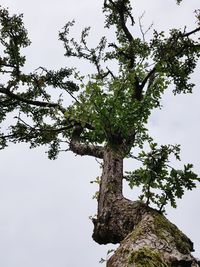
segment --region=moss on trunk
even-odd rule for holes
[[[142,216],[140,221],[135,227],[133,231],[123,240],[113,256],[109,259],[107,263],[107,267],[177,267],[195,267],[200,266],[196,259],[192,256],[191,252],[193,251],[193,244],[189,238],[184,234],[162,214],[152,209],[148,208]],[[141,203],[142,208],[145,205]]]

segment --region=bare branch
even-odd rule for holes
[[[150,72],[149,70],[149,72],[146,76],[142,82],[140,86],[141,87],[141,91],[142,90],[151,76],[155,74],[156,70],[155,66]]]
[[[197,28],[189,32],[182,35],[182,37],[188,37],[193,34],[194,34],[199,31],[200,31],[200,27]]]
[[[145,14],[145,12],[143,12],[141,16],[139,18],[139,25],[143,40],[143,42],[147,41],[145,39],[145,35],[149,32],[153,25],[153,23],[151,23],[151,25],[146,29],[148,30],[144,31],[143,28],[142,22],[141,22]]]
[[[113,79],[117,79],[116,78],[112,71],[107,67],[105,68],[109,71],[107,73],[111,75]]]
[[[76,154],[82,156],[91,156],[102,159],[103,158],[103,154],[104,150],[103,147],[99,146],[91,145],[87,144],[83,144],[76,140],[77,139],[72,139],[70,143],[69,149]]]

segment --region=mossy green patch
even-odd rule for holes
[[[131,238],[133,242],[137,240],[143,233],[143,229],[140,225],[140,223],[139,223],[131,234]]]
[[[169,266],[162,258],[160,254],[157,250],[155,250],[145,247],[142,248],[134,252],[129,256],[128,265],[129,266],[131,266],[133,264],[137,267],[169,267]]]
[[[189,254],[192,249],[192,242],[173,224],[166,219],[162,214],[156,213],[154,215],[154,229],[156,236],[160,238],[161,239],[165,239],[168,243],[170,242],[167,236],[166,237],[166,233],[169,233],[172,238],[173,236],[173,240],[176,247],[179,251],[180,252],[184,254]]]

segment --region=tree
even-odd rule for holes
[[[93,219],[95,227],[93,237],[100,244],[120,242],[126,238],[117,252],[108,262],[108,266],[124,266],[128,264],[132,265],[138,262],[142,266],[151,266],[153,261],[156,266],[178,265],[183,266],[186,261],[190,263],[195,260],[190,254],[192,247],[192,242],[174,226],[168,222],[162,214],[168,201],[174,206],[176,205],[175,197],[181,198],[185,188],[190,190],[195,187],[195,181],[199,181],[197,175],[193,173],[191,164],[186,165],[183,170],[177,170],[168,165],[169,155],[173,154],[179,160],[179,146],[164,145],[159,148],[148,134],[145,126],[153,109],[160,107],[160,100],[163,93],[170,84],[174,85],[174,93],[191,93],[193,85],[189,79],[196,65],[199,54],[199,43],[191,37],[200,30],[199,25],[191,31],[172,30],[167,38],[164,33],[153,32],[153,37],[147,43],[145,33],[141,26],[142,40],[134,36],[127,25],[128,20],[134,26],[135,22],[131,12],[130,1],[111,1],[104,1],[103,10],[106,16],[105,26],[110,29],[111,25],[116,27],[116,41],[107,44],[104,36],[96,48],[89,48],[86,40],[89,33],[89,28],[84,29],[82,33],[80,43],[69,37],[69,29],[75,22],[67,23],[59,37],[63,41],[67,57],[75,57],[86,60],[94,65],[96,69],[94,73],[88,77],[83,77],[76,69],[64,68],[57,71],[51,71],[41,67],[29,75],[22,72],[25,61],[20,49],[30,44],[27,34],[22,22],[22,16],[15,16],[10,17],[7,10],[1,9],[1,43],[4,47],[4,54],[1,58],[1,72],[4,77],[4,84],[0,86],[1,100],[1,122],[5,119],[8,113],[14,114],[14,119],[8,133],[1,133],[1,145],[3,149],[10,142],[28,142],[33,147],[45,144],[50,146],[49,157],[55,159],[60,150],[70,150],[79,155],[88,155],[103,159],[103,170],[98,198],[98,217]],[[132,147],[140,147],[141,151],[137,158],[143,162],[143,167],[123,177],[123,160],[127,157],[133,157],[131,151]],[[139,202],[132,202],[124,198],[122,194],[122,182],[123,178],[127,179],[131,186],[143,185],[143,193]],[[61,97],[60,92],[69,94],[72,98],[73,102],[66,107],[65,99]],[[47,88],[58,88],[58,101],[52,102],[56,95],[49,95]],[[150,143],[151,152],[143,152],[144,143]],[[118,67],[111,69],[109,64],[115,60]],[[149,207],[152,202],[157,206],[158,211]],[[149,236],[146,236],[148,230]]]

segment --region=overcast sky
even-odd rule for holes
[[[29,150],[27,145],[13,145],[0,152],[1,169],[0,186],[0,267],[77,267],[81,266],[96,267],[101,266],[98,262],[101,257],[105,258],[107,249],[113,246],[101,246],[95,243],[91,238],[93,226],[88,217],[96,213],[96,201],[91,198],[97,188],[89,182],[94,179],[100,174],[99,165],[95,160],[87,157],[76,157],[70,153],[60,155],[56,161],[48,161],[44,148]],[[75,37],[84,26],[91,25],[93,29],[91,39],[92,43],[105,32],[102,26],[103,16],[101,10],[103,0],[16,0],[1,0],[1,5],[9,8],[11,13],[24,13],[24,22],[29,32],[29,36],[33,44],[26,50],[27,60],[26,70],[32,71],[39,66],[44,66],[50,68],[57,68],[71,64],[72,62],[63,57],[62,43],[58,41],[58,32],[68,20],[75,18],[77,22],[74,32]],[[172,144],[181,143],[183,163],[194,162],[195,170],[200,173],[199,153],[200,147],[199,137],[200,133],[200,108],[199,104],[200,88],[199,68],[192,77],[196,85],[193,95],[172,97],[170,90],[165,94],[163,100],[164,110],[154,112],[149,123],[150,132],[157,142],[165,144]],[[136,20],[146,10],[143,24],[148,26],[154,21],[154,27],[160,30],[165,30],[174,26],[181,27],[189,25],[188,30],[193,29],[195,20],[193,11],[199,8],[199,0],[185,0],[181,7],[177,7],[174,0],[137,0],[132,2]],[[200,186],[195,191],[186,193],[182,201],[178,202],[177,210],[167,208],[168,218],[190,237],[195,244],[195,255],[200,257],[200,236],[199,232],[200,216],[199,208],[200,198]],[[129,160],[125,163],[126,169],[135,169],[134,163]],[[134,199],[134,192],[126,190],[125,195]],[[79,65],[80,69],[85,70],[85,65]]]

